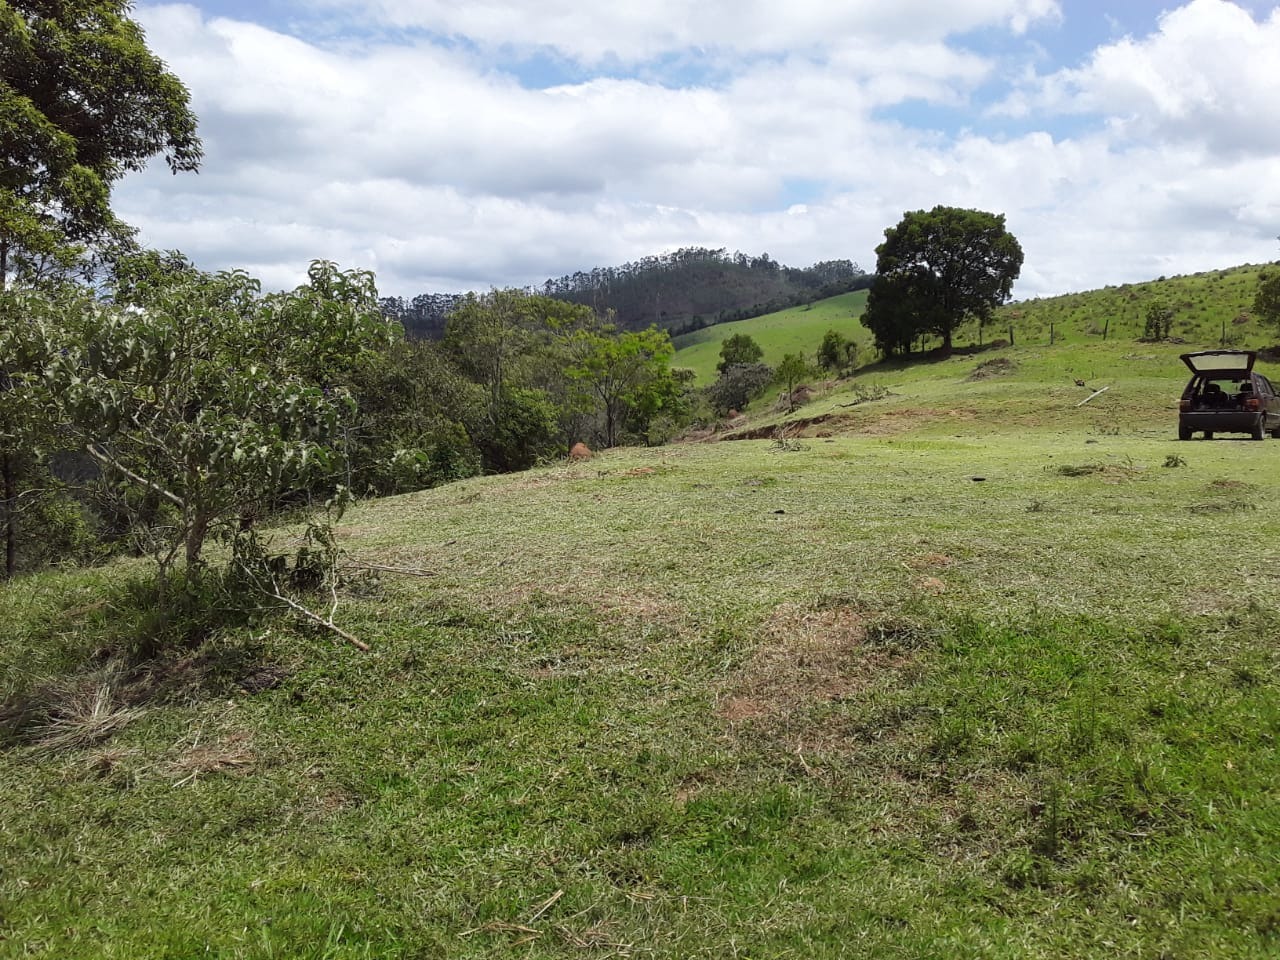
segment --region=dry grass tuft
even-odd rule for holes
[[[239,730],[213,743],[201,744],[198,736],[181,756],[165,765],[165,771],[171,776],[178,778],[174,786],[180,786],[209,774],[238,772],[246,770],[254,764],[257,758],[252,749],[250,733]]]
[[[47,691],[43,711],[47,719],[31,728],[30,739],[42,751],[53,753],[90,747],[102,743],[139,717],[144,711],[126,705],[120,694],[123,685],[118,670],[109,668],[99,674]]]

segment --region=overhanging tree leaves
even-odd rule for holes
[[[922,331],[942,337],[944,350],[951,350],[953,330],[969,316],[984,324],[995,307],[1008,299],[1023,262],[1023,252],[1015,237],[1005,229],[1004,216],[971,209],[937,206],[929,211],[907,212],[897,226],[886,229],[884,242],[877,248],[877,279],[872,285],[864,322],[875,332],[878,345],[888,353],[901,352]]]
[[[112,215],[109,203],[112,185],[129,172],[141,169],[152,156],[163,154],[173,172],[196,170],[203,154],[186,88],[147,48],[141,27],[129,18],[130,0],[0,0],[0,288],[10,273],[28,277],[75,264],[87,249],[127,240],[130,230]]]
[[[153,155],[164,154],[173,172],[197,170],[202,154],[187,90],[146,47],[142,29],[127,16],[130,0],[0,0],[0,293],[13,277],[31,281],[93,262],[87,253],[131,246],[133,232],[110,211],[111,186],[129,172],[140,170]],[[31,460],[29,449],[14,445],[21,430],[15,421],[0,435],[0,474],[3,478],[7,577],[13,575],[19,473]]]

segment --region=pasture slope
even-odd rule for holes
[[[1266,958],[1280,953],[1280,668],[1275,640],[1280,623],[1280,442],[1173,440],[1182,346],[1110,338],[1016,347],[867,371],[786,417],[764,410],[719,440],[634,450],[362,504],[345,521],[342,545],[354,562],[339,619],[374,649],[366,655],[283,619],[220,627],[200,645],[139,664],[126,658],[142,633],[177,629],[148,611],[139,565],[32,576],[0,593],[0,679],[12,720],[0,765],[0,957],[718,957]],[[871,382],[889,391],[882,400],[857,402]]]
[[[858,342],[863,352],[869,354],[872,341],[870,333],[858,321],[866,305],[867,290],[860,290],[759,317],[712,326],[677,337],[673,341],[677,349],[676,365],[694,370],[697,384],[705,386],[715,380],[722,342],[735,334],[747,334],[754,338],[764,352],[763,362],[776,365],[786,353],[803,353],[813,356],[827,330],[833,329]]]

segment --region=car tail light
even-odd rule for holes
[[[1189,399],[1181,399],[1179,403],[1179,410],[1182,412],[1187,412],[1191,410],[1192,404]]]
[[[1260,408],[1260,401],[1257,397],[1246,399],[1244,405],[1244,409],[1250,411],[1258,411]]]

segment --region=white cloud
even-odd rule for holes
[[[232,19],[208,19],[189,5],[139,8],[151,44],[191,88],[207,156],[200,176],[170,177],[159,164],[121,185],[116,206],[153,246],[181,248],[206,267],[244,266],[275,287],[298,282],[309,258],[377,269],[383,290],[398,294],[519,284],[697,243],[770,254],[788,264],[848,256],[871,268],[882,231],[906,211],[946,203],[1004,212],[1028,254],[1018,294],[1048,293],[1272,257],[1280,212],[1280,148],[1226,149],[1234,120],[1213,113],[1209,94],[1239,83],[1249,104],[1265,93],[1272,58],[1250,53],[1223,75],[1217,53],[1198,60],[1187,52],[1196,30],[1242,41],[1248,51],[1273,38],[1278,16],[1261,25],[1227,3],[1199,0],[1164,17],[1157,33],[1103,47],[1078,70],[1026,81],[1026,115],[1011,134],[947,133],[913,126],[897,110],[906,102],[969,112],[975,90],[1004,82],[1002,65],[946,39],[950,30],[997,23],[1007,34],[1057,13],[1045,0],[977,0],[946,5],[910,4],[798,4],[790,39],[771,34],[776,56],[739,58],[715,85],[675,88],[652,81],[589,74],[579,83],[529,90],[479,55],[418,37],[320,45]],[[747,3],[727,17],[722,3],[674,13],[668,28],[684,43],[721,15],[722,33],[747,45],[764,4]],[[508,13],[505,40],[481,23],[472,39],[513,44],[522,33],[519,10],[485,5],[422,4],[419,11],[463,19]],[[1088,133],[1053,134],[1053,111],[1098,113]],[[659,49],[659,15],[646,7],[645,22],[625,21],[645,49]],[[584,32],[621,31],[625,11],[584,12]],[[1178,89],[1160,110],[1152,107],[1165,68]],[[840,34],[838,19],[861,14],[865,30]],[[909,14],[928,23],[914,38],[904,26]]]
[[[1025,115],[1031,111],[1092,114],[1111,117],[1116,130],[1132,140],[1155,139],[1171,142],[1199,142],[1222,154],[1274,154],[1280,151],[1280,126],[1270,120],[1280,99],[1280,10],[1273,10],[1269,18],[1259,23],[1244,8],[1224,0],[1195,0],[1161,16],[1158,30],[1147,38],[1127,37],[1097,49],[1086,65],[1041,78],[1006,104],[1007,111]]]
[[[610,57],[632,63],[683,50],[727,50],[743,53],[773,53],[828,48],[856,38],[938,41],[949,35],[987,26],[1005,27],[1021,34],[1034,22],[1060,18],[1059,0],[866,0],[792,0],[784,6],[770,0],[651,0],[645,3],[582,3],[577,0],[408,0],[362,0],[357,5],[372,21],[400,28],[418,28],[451,37],[460,37],[486,47],[548,48],[582,63],[596,64]],[[350,10],[350,0],[327,0],[326,5]]]

